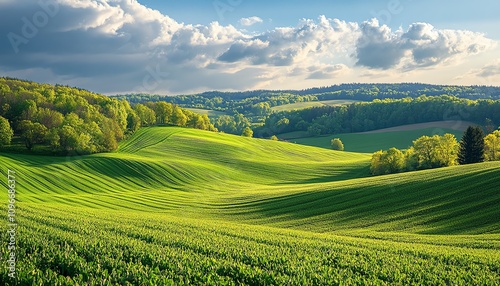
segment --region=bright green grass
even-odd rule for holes
[[[437,134],[442,135],[446,133],[454,134],[459,141],[464,132],[451,129],[433,128],[426,128],[424,129],[392,132],[374,133],[359,133],[339,134],[326,136],[291,139],[289,140],[300,144],[325,148],[331,148],[330,141],[334,138],[340,138],[344,145],[346,151],[357,152],[372,153],[381,150],[386,150],[392,147],[395,147],[399,149],[406,149],[413,144],[412,142],[418,138],[425,135],[430,136]]]
[[[101,285],[122,284],[247,284],[334,285],[344,282],[350,284],[420,284],[496,285],[500,283],[500,194],[497,181],[500,176],[500,162],[471,165],[376,177],[368,177],[369,154],[339,152],[294,144],[173,127],[142,128],[115,153],[69,158],[58,158],[15,155],[0,155],[2,177],[8,168],[15,170],[17,186],[19,265],[20,281],[28,285],[43,282],[47,285],[84,284]],[[4,267],[0,273],[0,284],[8,282]],[[1,191],[1,200],[6,201],[6,191]],[[6,256],[6,248],[1,247],[1,255]],[[4,178],[0,188],[6,189]],[[8,236],[3,232],[2,241]]]
[[[175,215],[124,211],[96,210],[63,206],[31,205],[20,209],[19,221],[18,255],[22,258],[17,265],[19,272],[19,281],[24,285],[69,285],[73,284],[108,285],[347,285],[382,285],[386,284],[409,285],[498,285],[500,281],[500,243],[497,236],[486,235],[468,236],[438,236],[403,234],[380,235],[360,232],[351,235],[323,234],[242,224],[218,220],[184,218],[182,213]],[[0,282],[10,282],[2,269]],[[7,240],[6,232],[1,233],[2,242]],[[0,252],[4,258],[8,253],[1,247]]]
[[[188,108],[184,107],[184,109],[186,109],[198,114],[204,115],[205,114],[209,116],[210,117],[216,117],[224,115],[226,115],[226,113],[221,111],[212,110],[204,109],[192,108]]]
[[[352,100],[328,100],[324,101],[320,101],[300,102],[294,103],[276,106],[275,106],[270,109],[276,112],[283,111],[289,111],[302,109],[314,107],[319,107],[327,105],[330,106],[337,106],[351,104],[360,101]]]
[[[196,217],[209,217],[323,232],[358,228],[388,231],[405,231],[417,233],[482,233],[499,232],[500,209],[495,206],[500,200],[500,194],[495,186],[500,171],[498,162],[376,177],[368,176],[369,154],[339,152],[294,144],[180,128],[157,127],[142,129],[132,138],[121,145],[119,152],[72,158],[60,158],[8,155],[2,156],[2,167],[16,170],[18,177],[18,202],[23,203],[61,204],[106,209],[126,209],[175,212],[182,209],[185,214]]]

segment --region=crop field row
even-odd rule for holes
[[[24,285],[71,285],[75,284],[104,285],[190,285],[194,284],[217,285],[303,285],[378,284],[420,284],[497,285],[500,281],[500,253],[498,240],[464,238],[459,242],[451,241],[446,245],[437,246],[415,236],[407,237],[412,243],[369,238],[365,237],[353,237],[331,234],[323,234],[206,220],[181,218],[177,216],[140,212],[97,210],[70,207],[59,208],[28,204],[19,209],[19,233],[23,234],[18,240],[19,270],[18,282]],[[4,270],[0,277],[1,282],[9,281]],[[446,243],[447,237],[439,237]],[[2,240],[7,239],[4,231]],[[4,248],[1,255],[7,255]]]

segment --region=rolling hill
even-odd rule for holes
[[[498,162],[467,166],[463,166],[370,178],[368,170],[370,155],[366,154],[333,151],[287,143],[172,127],[153,127],[144,129],[122,144],[118,152],[78,157],[51,158],[39,156],[2,155],[4,167],[15,170],[24,180],[18,187],[20,203],[60,204],[120,210],[127,209],[162,211],[188,210],[193,215],[212,216],[280,226],[303,228],[314,231],[328,231],[353,228],[373,228],[379,230],[407,230],[411,232],[498,232],[500,223],[495,220],[500,214],[495,205],[500,199],[500,194],[495,187],[495,178],[500,171]]]
[[[500,174],[500,162],[486,163],[370,178],[368,170],[370,155],[336,151],[287,143],[175,127],[152,127],[142,129],[121,144],[118,152],[77,157],[52,157],[0,154],[2,173],[9,169],[16,171],[18,213],[19,279],[26,284],[86,284],[98,285],[127,284],[244,284],[335,285],[343,282],[349,284],[444,284],[497,284],[500,279],[500,195],[496,181]],[[7,271],[0,272],[0,282],[8,282]],[[9,254],[4,247],[0,254],[5,257]],[[5,231],[1,239],[8,239]]]

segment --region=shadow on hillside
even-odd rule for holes
[[[310,224],[312,228],[318,227],[322,229],[333,230],[356,228],[374,228],[381,231],[400,231],[412,229],[419,232],[442,234],[500,232],[500,196],[496,178],[500,177],[500,168],[480,172],[465,174],[458,174],[452,177],[442,176],[428,177],[429,172],[418,174],[408,174],[399,182],[395,183],[394,176],[379,177],[372,183],[365,179],[360,180],[359,184],[343,187],[340,182],[334,185],[330,190],[300,193],[256,201],[245,205],[250,215],[271,223],[282,223],[286,225],[305,227]]]
[[[278,183],[278,185],[283,184],[311,184],[324,183],[340,181],[355,179],[362,178],[370,177],[370,170],[369,166],[365,166],[367,167],[363,167],[351,170],[345,170],[339,171],[333,175],[321,176],[291,182],[283,183]]]

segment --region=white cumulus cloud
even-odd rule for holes
[[[254,25],[258,23],[262,23],[263,21],[260,17],[254,16],[246,18],[244,18],[240,19],[239,22],[242,26],[250,26]]]
[[[277,83],[284,85],[288,82],[304,82],[308,79],[321,80],[339,79],[370,73],[374,79],[381,73],[396,73],[402,71],[437,68],[466,60],[471,55],[482,53],[496,44],[481,33],[457,30],[440,30],[427,23],[414,23],[405,30],[401,29],[394,31],[375,20],[358,23],[320,16],[317,20],[301,19],[296,26],[275,28],[256,35],[230,25],[222,25],[216,22],[206,25],[196,25],[181,23],[170,17],[142,5],[135,0],[28,0],[30,1],[0,1],[0,35],[7,35],[0,38],[0,75],[12,76],[34,80],[73,85],[104,93],[133,92],[166,93],[182,93],[218,89],[248,89],[266,87],[275,88]],[[498,65],[485,67],[478,75],[487,76],[498,72]],[[262,21],[259,17],[241,18],[240,25],[253,24]]]
[[[434,66],[465,58],[471,55],[483,52],[495,46],[495,42],[487,38],[482,34],[469,31],[455,30],[440,30],[427,23],[415,23],[410,26],[407,31],[399,30],[393,31],[385,25],[380,26],[376,18],[366,22],[361,25],[361,35],[357,42],[356,49],[357,64],[364,67],[380,69],[401,68],[407,70],[411,70],[416,68]]]

